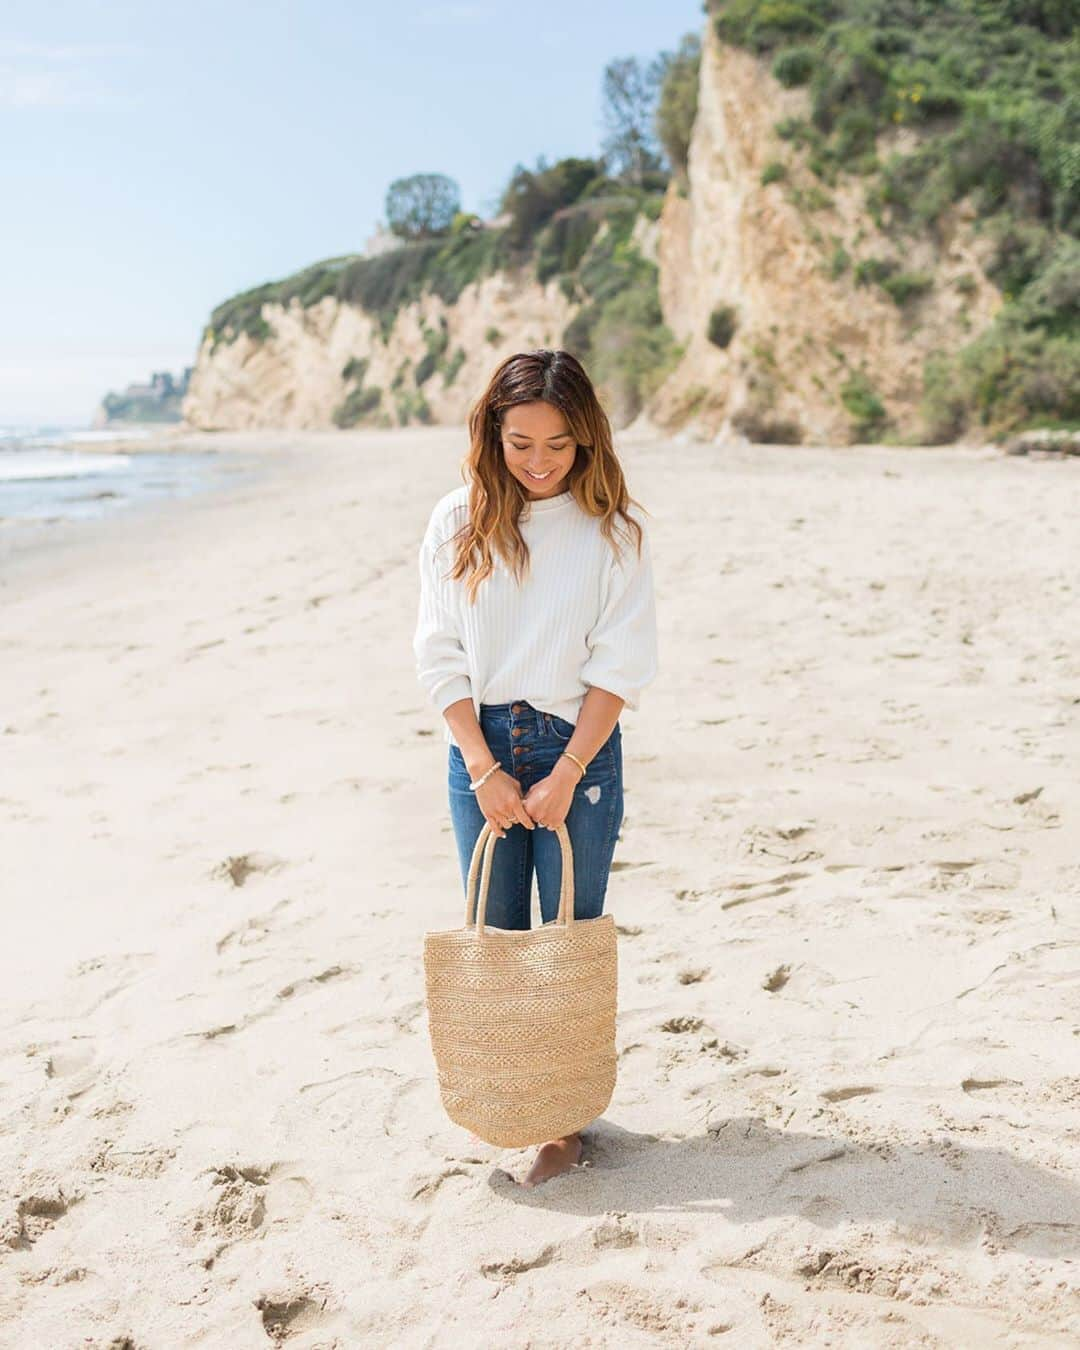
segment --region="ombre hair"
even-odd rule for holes
[[[505,462],[502,445],[502,418],[508,407],[543,400],[561,411],[577,444],[574,462],[565,481],[581,510],[600,519],[600,530],[619,554],[616,529],[636,532],[636,548],[640,557],[642,530],[627,508],[641,505],[629,495],[614,447],[609,420],[581,363],[568,351],[541,349],[509,356],[496,367],[483,394],[471,408],[468,419],[470,448],[460,467],[469,488],[469,520],[452,538],[457,539],[456,560],[448,575],[453,580],[465,579],[468,597],[472,603],[481,582],[494,571],[494,554],[498,552],[520,583],[529,568],[529,551],[517,521],[523,506],[529,499],[522,484],[511,474]]]

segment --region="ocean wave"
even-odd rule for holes
[[[126,468],[131,462],[131,455],[106,453],[82,454],[78,452],[21,450],[23,451],[0,451],[0,483],[38,480],[88,477],[111,473]]]

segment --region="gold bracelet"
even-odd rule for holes
[[[587,770],[587,766],[576,756],[572,752],[566,751],[561,752],[561,753],[572,760],[581,769],[582,777],[586,776]]]

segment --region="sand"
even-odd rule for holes
[[[663,669],[636,712],[623,713],[627,809],[606,902],[620,930],[619,1085],[577,1169],[530,1192],[514,1184],[533,1154],[478,1145],[443,1115],[426,1032],[422,934],[458,924],[463,903],[445,796],[445,744],[412,670],[417,544],[433,502],[459,481],[460,431],[177,437],[176,448],[266,449],[264,480],[89,527],[55,526],[48,545],[9,549],[0,581],[0,862],[5,936],[0,963],[0,1345],[16,1347],[693,1346],[1076,1346],[1080,1319],[1080,463],[1009,458],[991,449],[768,448],[625,436],[620,446],[634,493],[651,512]]]

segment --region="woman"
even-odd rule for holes
[[[440,498],[431,515],[420,551],[420,605],[414,641],[417,677],[446,721],[449,802],[463,883],[485,819],[501,841],[494,846],[486,923],[505,929],[530,928],[532,874],[535,868],[543,923],[557,916],[561,866],[557,827],[565,822],[574,854],[575,919],[601,915],[623,807],[620,711],[638,708],[640,693],[657,672],[656,620],[649,546],[643,518],[628,494],[607,419],[585,370],[569,352],[541,350],[507,357],[468,416],[471,447],[465,462],[467,483]],[[578,1134],[543,1144],[523,1184],[532,1186],[580,1162],[582,1137]]]

